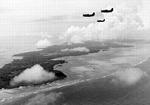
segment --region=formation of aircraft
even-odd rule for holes
[[[101,10],[101,13],[110,13],[114,11],[114,9],[112,7],[109,11],[108,9]],[[83,14],[83,17],[91,17],[95,16],[95,12],[91,13],[93,14]],[[105,19],[101,20],[97,20],[97,22],[105,22]]]

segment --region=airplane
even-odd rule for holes
[[[95,12],[91,13],[93,14],[83,14],[83,17],[91,17],[95,16]]]
[[[97,22],[105,22],[105,19],[101,20],[97,20]]]
[[[102,13],[108,13],[113,12],[114,9],[112,8],[109,10],[105,9],[107,10],[101,10]]]

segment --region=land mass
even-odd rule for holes
[[[87,42],[85,43],[77,44],[67,45],[69,44],[56,45],[41,49],[39,51],[35,51],[23,53],[17,54],[13,56],[20,56],[23,58],[21,59],[15,59],[10,63],[3,66],[0,70],[0,88],[12,88],[22,86],[33,85],[35,84],[20,84],[16,86],[12,86],[10,85],[10,81],[16,76],[17,76],[21,73],[28,68],[30,68],[36,64],[38,64],[42,66],[45,70],[49,72],[53,72],[57,78],[53,79],[54,80],[43,82],[45,83],[37,84],[39,85],[54,81],[63,79],[67,77],[68,76],[61,71],[57,70],[54,69],[54,66],[60,64],[67,63],[67,61],[63,60],[53,60],[56,58],[68,56],[76,56],[83,55],[91,53],[95,53],[101,51],[106,51],[110,48],[130,47],[131,47],[130,45],[126,45],[115,43],[105,43],[105,44],[98,42]],[[90,50],[88,51],[90,52],[78,51],[72,51],[62,52],[62,50],[67,48],[70,49],[76,48],[78,47],[85,47]]]

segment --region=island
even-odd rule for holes
[[[91,53],[95,53],[101,51],[106,51],[110,49],[108,48],[114,48],[127,47],[131,47],[130,45],[126,45],[117,43],[110,42],[103,44],[105,43],[97,42],[84,42],[86,43],[70,44],[66,44],[50,46],[46,48],[41,49],[38,51],[34,51],[22,53],[14,55],[14,56],[18,57],[22,57],[22,59],[15,59],[10,63],[6,64],[1,68],[0,69],[0,89],[5,88],[15,88],[21,86],[35,85],[39,85],[59,80],[63,79],[67,77],[68,76],[61,71],[57,70],[56,69],[55,71],[54,66],[66,63],[68,62],[64,60],[54,60],[57,58],[68,56],[76,56],[83,55]],[[10,85],[10,81],[16,76],[17,76],[22,73],[22,72],[28,68],[30,68],[36,64],[40,65],[48,72],[53,72],[57,78],[54,79],[49,81],[44,81],[43,83],[37,84],[27,84],[25,83],[14,86],[12,86]],[[62,49],[72,49],[77,48],[79,47],[83,47],[88,49],[90,51],[79,51],[74,50],[66,51]]]

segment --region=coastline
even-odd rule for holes
[[[3,66],[0,70],[0,79],[1,85],[0,83],[0,88],[15,88],[13,87],[11,87],[9,83],[11,80],[13,78],[18,75],[23,71],[28,68],[30,68],[36,64],[38,64],[42,66],[46,71],[56,73],[59,72],[60,74],[54,81],[63,79],[67,77],[62,71],[57,70],[57,72],[56,71],[54,67],[55,65],[59,64],[68,63],[64,60],[55,60],[53,59],[69,56],[73,56],[86,55],[90,53],[94,53],[98,52],[102,50],[102,51],[106,51],[111,48],[132,47],[130,45],[126,45],[113,43],[106,43],[105,45],[99,42],[88,42],[83,44],[67,45],[61,45],[48,47],[38,51],[34,51],[30,52],[22,53],[14,55],[14,57],[22,57],[22,59],[15,59],[10,63]],[[85,47],[89,49],[89,52],[71,51],[73,52],[61,52],[62,49],[69,48],[75,48],[77,47]],[[20,86],[15,86],[15,87],[19,87]],[[49,81],[45,82],[48,83]],[[52,52],[52,56],[51,54]],[[51,82],[53,82],[52,80]],[[40,83],[39,85],[41,85]],[[48,55],[50,56],[47,56]],[[26,87],[26,84],[25,85]]]

